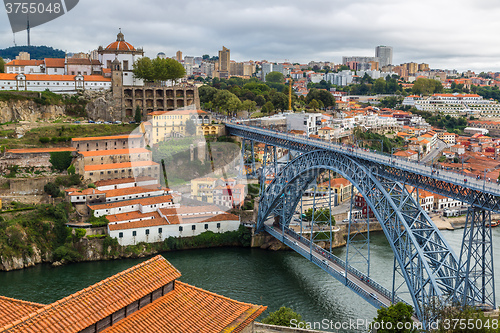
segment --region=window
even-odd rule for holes
[[[158,231],[159,234],[163,233],[162,232],[162,228],[159,228]]]
[[[135,231],[134,232],[133,230],[132,235],[134,238],[137,234],[137,232]]]
[[[196,230],[196,225],[192,225],[192,230]]]
[[[218,229],[222,226],[221,225],[220,223],[217,223],[217,227]]]
[[[119,232],[119,238],[123,238],[123,232]]]
[[[146,229],[145,232],[146,235],[149,235],[149,229]]]
[[[179,231],[182,232],[183,231],[183,227],[181,226],[179,226]]]
[[[205,230],[207,230],[209,226],[210,225],[206,224],[204,226]]]

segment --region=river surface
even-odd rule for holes
[[[237,248],[218,248],[212,249],[171,252],[163,254],[182,274],[181,281],[241,301],[268,306],[268,311],[274,311],[283,306],[291,307],[308,322],[321,322],[324,318],[336,322],[347,322],[360,319],[371,320],[376,316],[376,310],[370,305],[335,279],[293,251],[272,252],[259,249]],[[42,303],[51,303],[141,262],[146,259],[127,259],[123,260],[81,263],[54,268],[46,264],[23,270],[10,272],[0,272],[0,295]],[[392,287],[392,277],[393,255],[388,243],[382,233],[371,233],[371,277],[389,289]],[[454,231],[442,231],[453,249],[459,254],[463,229]],[[345,258],[345,248],[335,249],[335,255]],[[500,240],[500,227],[493,230],[494,237]],[[500,254],[500,244],[494,242],[494,253]],[[500,260],[495,268],[496,276],[500,277]],[[496,279],[497,296],[500,289],[500,278]],[[408,295],[402,294],[401,297],[408,299]],[[342,332],[347,330],[332,330]],[[259,318],[266,317],[266,313]]]

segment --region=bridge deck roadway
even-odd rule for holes
[[[367,276],[352,267],[346,270],[345,262],[334,255],[314,244],[311,246],[310,241],[286,228],[285,233],[275,228],[269,224],[265,224],[265,230],[274,237],[320,267],[332,276],[348,287],[377,308],[386,307],[390,306],[392,302],[391,292],[374,281]],[[403,301],[399,297],[395,297],[395,302]]]
[[[500,184],[496,184],[496,179],[489,181],[486,179],[478,179],[474,176],[468,175],[446,170],[439,170],[439,174],[435,168],[413,161],[396,158],[394,156],[377,152],[371,152],[363,148],[358,148],[324,141],[320,139],[309,138],[262,128],[232,123],[226,123],[230,135],[234,135],[249,139],[284,148],[305,152],[317,149],[328,150],[345,154],[354,158],[360,159],[391,167],[432,178],[445,182],[500,197]]]

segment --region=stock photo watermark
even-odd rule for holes
[[[20,32],[41,25],[64,15],[75,7],[79,2],[79,0],[26,0],[22,1],[10,0],[4,0],[5,9],[7,13],[13,33]]]

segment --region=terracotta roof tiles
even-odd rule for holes
[[[0,328],[10,323],[20,319],[30,314],[35,312],[39,309],[44,307],[46,305],[24,301],[10,298],[2,296],[0,296]]]
[[[45,306],[15,322],[0,328],[0,332],[32,333],[36,332],[51,333],[61,333],[78,332],[109,316],[117,311],[175,280],[181,276],[180,272],[161,256],[157,256],[151,259],[104,280],[54,303]],[[169,300],[171,299],[163,297],[163,299]],[[185,303],[190,304],[185,299]]]
[[[241,332],[246,326],[257,318],[261,313],[265,311],[266,307],[236,301],[189,285],[181,282],[176,282],[174,290],[130,316],[103,331],[105,333],[117,333],[121,332],[138,333],[155,333],[159,332],[178,333],[213,332]]]
[[[110,150],[88,151],[82,151],[78,153],[82,155],[85,157],[100,156],[116,155],[129,154],[150,153],[150,151],[144,148],[132,148],[130,149],[122,149]],[[72,148],[75,150],[77,149]]]

